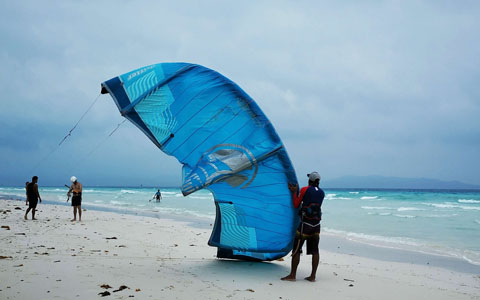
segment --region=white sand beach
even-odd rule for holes
[[[317,276],[317,281],[313,283],[303,280],[310,272],[310,256],[302,256],[296,282],[284,282],[279,279],[289,273],[290,257],[285,257],[283,261],[263,263],[220,260],[216,259],[216,249],[207,245],[210,229],[193,227],[189,224],[167,219],[161,219],[88,210],[84,212],[82,222],[70,222],[72,212],[70,207],[39,204],[36,221],[24,220],[25,205],[22,201],[0,200],[0,295],[0,299],[94,299],[103,297],[99,293],[108,292],[105,299],[283,299],[480,299],[480,274],[461,273],[437,267],[375,260],[354,255],[342,254],[321,250],[321,260]]]

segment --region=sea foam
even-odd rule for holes
[[[365,206],[360,207],[363,209],[370,210],[391,210],[395,208],[387,207],[379,207]]]
[[[480,203],[480,200],[468,199],[459,199],[458,202],[463,203],[468,203],[473,204]]]
[[[457,208],[465,210],[480,210],[480,207],[478,206],[471,206],[459,205],[454,203],[448,202],[447,202],[443,204],[429,203],[422,203],[425,205],[434,206],[432,207],[441,208]]]
[[[137,193],[137,191],[122,189],[120,192],[124,194],[133,194]]]
[[[406,215],[394,214],[394,216],[402,218],[414,218],[417,216],[410,215]]]
[[[398,211],[422,211],[425,209],[422,209],[414,207],[401,207],[396,210]]]

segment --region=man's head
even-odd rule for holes
[[[76,183],[77,182],[77,178],[74,176],[73,175],[70,179],[70,180],[72,183]]]
[[[37,183],[38,179],[38,176],[33,176],[32,179],[32,183]]]
[[[309,181],[309,185],[316,186],[318,186],[321,178],[318,172],[314,171],[309,174],[307,174]]]

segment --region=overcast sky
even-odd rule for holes
[[[200,64],[218,71],[240,85],[258,104],[273,124],[285,145],[301,182],[309,171],[318,170],[324,179],[347,175],[377,175],[407,177],[423,177],[480,184],[480,1],[423,1],[234,1],[0,1],[0,185],[21,185],[33,175],[39,175],[41,185],[64,185],[73,174],[86,185],[120,185],[179,186],[181,181],[181,164],[155,147],[147,137],[131,123],[126,122],[107,140],[108,134],[123,120],[110,96],[104,94],[60,148],[51,153],[99,94],[101,82],[142,66],[163,62],[188,62]]]

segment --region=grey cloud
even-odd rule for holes
[[[66,1],[24,1],[4,3],[0,14],[0,62],[3,68],[0,74],[0,118],[2,122],[0,165],[8,165],[4,157],[9,156],[8,169],[16,181],[28,175],[29,166],[36,162],[32,154],[44,156],[51,150],[78,119],[99,92],[101,82],[140,66],[167,61],[182,61],[198,63],[217,70],[237,83],[257,101],[279,132],[300,175],[309,172],[312,164],[318,165],[324,176],[376,174],[411,177],[429,177],[480,184],[477,154],[480,150],[479,102],[480,44],[478,37],[480,6],[477,2],[420,1],[314,2],[260,1],[238,4],[215,1],[184,4],[171,2],[129,1],[84,2]],[[159,151],[134,127],[123,127],[75,171],[97,183],[116,184],[159,182],[180,183],[180,165]],[[69,173],[74,161],[87,153],[122,120],[109,96],[102,97],[64,146],[39,170],[54,184]],[[7,178],[0,181],[15,184]]]

